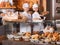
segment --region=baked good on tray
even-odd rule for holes
[[[30,37],[35,40],[39,40],[39,35],[37,34],[33,35]]]

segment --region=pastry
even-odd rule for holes
[[[52,41],[51,38],[47,38],[43,41],[47,42],[51,42]]]
[[[37,34],[33,35],[30,37],[35,40],[39,40],[39,35]]]
[[[49,33],[47,37],[47,38],[51,38],[53,36],[52,33]]]
[[[31,35],[31,33],[27,32],[25,34],[26,37],[30,37]]]
[[[60,33],[59,35],[59,42],[60,40]]]
[[[59,40],[59,36],[55,37],[54,35],[52,39],[54,41],[58,41]]]
[[[5,2],[5,7],[11,7],[11,6],[9,2]]]
[[[0,7],[4,7],[5,6],[5,2],[1,2],[0,5]]]
[[[52,40],[54,41],[58,41],[59,39],[59,33],[55,32],[54,34],[53,32],[53,36]]]
[[[56,36],[60,34],[58,32],[54,32],[53,35],[54,36]]]
[[[6,15],[3,13],[1,13],[0,16],[2,16],[2,17]]]
[[[42,34],[41,37],[44,38],[45,38],[45,34]]]
[[[25,35],[21,37],[25,40],[23,41],[29,41],[31,34],[32,33],[27,32],[24,34]]]
[[[41,37],[43,36],[39,35],[39,39],[43,38]]]
[[[49,32],[47,32],[45,33],[44,34],[46,38],[49,34]]]

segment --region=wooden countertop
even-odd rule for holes
[[[2,43],[4,45],[55,45],[55,44],[46,43],[41,44],[30,42],[20,42],[8,40],[3,40]],[[57,45],[58,45],[60,44],[56,44]]]

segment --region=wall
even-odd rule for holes
[[[54,4],[55,9],[54,7],[55,14],[54,12],[55,16],[55,19],[58,20],[60,19],[60,13],[58,14],[59,13],[55,13],[57,12],[56,8],[59,7],[60,7],[60,3],[56,3],[56,0],[54,1],[55,3],[54,2],[55,6]]]

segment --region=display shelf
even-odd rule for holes
[[[13,6],[15,7],[0,7],[0,9],[15,9],[17,7]]]

